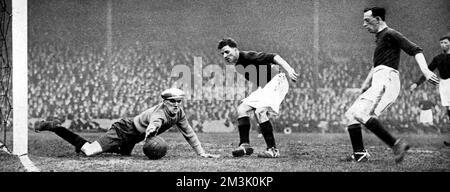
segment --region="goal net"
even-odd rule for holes
[[[11,5],[11,1],[0,0],[0,63],[1,67],[0,74],[0,128],[1,135],[0,140],[0,150],[5,152],[10,153],[9,146],[12,141],[11,141],[12,115],[12,69],[10,56],[11,50],[11,20],[12,16]]]
[[[30,160],[28,156],[28,77],[27,59],[28,57],[27,35],[28,31],[27,24],[27,0],[0,0],[0,56],[1,70],[0,75],[1,79],[0,90],[0,125],[2,136],[0,139],[0,150],[17,155],[24,168],[28,171],[39,171]]]

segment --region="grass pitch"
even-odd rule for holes
[[[29,132],[29,157],[41,171],[46,172],[450,172],[450,147],[446,147],[441,143],[449,137],[445,135],[423,135],[411,134],[397,135],[406,139],[413,146],[401,164],[395,164],[391,149],[371,133],[363,133],[365,145],[371,155],[370,161],[362,163],[346,162],[341,159],[350,154],[352,150],[348,136],[346,133],[331,134],[307,133],[275,134],[277,145],[281,152],[281,158],[273,159],[265,159],[259,158],[254,154],[250,156],[237,158],[232,157],[231,152],[238,145],[238,133],[199,133],[198,136],[207,152],[222,155],[217,159],[205,159],[197,156],[179,132],[168,132],[161,135],[169,144],[170,148],[166,156],[159,160],[150,160],[142,153],[142,143],[137,144],[133,151],[132,156],[126,157],[114,154],[103,154],[92,157],[87,157],[75,154],[74,147],[51,132],[43,132],[39,133]],[[0,172],[19,172],[24,171],[17,160],[18,159],[0,152],[0,158],[2,162],[0,166]],[[264,138],[258,138],[256,132],[251,132],[251,143],[257,153],[265,149]],[[79,133],[84,137],[92,141],[104,133]]]

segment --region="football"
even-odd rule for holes
[[[148,138],[146,139],[144,144],[143,147],[143,151],[146,156],[150,159],[154,160],[159,159],[165,156],[167,152],[168,148],[168,144],[166,143],[164,139],[158,136],[153,136],[155,137]]]

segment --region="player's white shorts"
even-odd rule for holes
[[[288,91],[289,87],[288,81],[284,73],[279,73],[272,78],[263,88],[259,87],[246,98],[242,100],[243,104],[249,105],[254,108],[261,108],[266,107],[269,109],[269,113],[273,113],[277,116],[279,112],[279,108],[281,103],[285,97]]]
[[[427,124],[432,124],[433,122],[433,114],[432,109],[428,109],[430,110],[421,110],[420,113],[419,119],[420,123]]]
[[[441,101],[441,105],[444,106],[450,106],[450,78],[448,79],[444,79],[446,80],[440,79],[439,85],[439,89]]]
[[[363,93],[362,93],[348,110],[346,113],[347,118],[351,121],[350,124],[359,123],[353,118],[355,114],[359,114],[361,116],[378,116],[394,102],[397,98],[400,92],[400,83],[399,72],[393,68],[381,65],[374,68],[372,79],[371,87]],[[371,101],[371,105],[364,105],[362,101],[360,101],[365,99]]]

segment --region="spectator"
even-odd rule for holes
[[[140,111],[156,103],[158,97],[157,93],[165,87],[169,87],[175,81],[169,77],[173,65],[184,64],[192,68],[194,56],[202,57],[203,63],[214,64],[221,62],[220,57],[215,56],[215,50],[205,49],[205,43],[185,43],[186,47],[155,48],[144,43],[113,46],[109,61],[106,50],[92,45],[86,44],[79,46],[47,41],[36,43],[30,42],[29,49],[29,117],[46,119],[55,116],[62,118],[71,114],[78,116],[87,115],[92,119],[102,118],[109,119],[135,115]],[[294,132],[305,131],[321,132],[317,125],[322,117],[329,119],[330,128],[329,133],[333,129],[332,122],[342,124],[343,114],[356,96],[347,90],[358,87],[371,62],[367,55],[361,55],[361,51],[350,48],[326,49],[319,54],[318,82],[311,81],[314,77],[313,59],[311,50],[300,50],[287,44],[277,46],[281,42],[273,43],[268,40],[257,46],[263,47],[278,44],[274,48],[274,52],[282,52],[284,57],[291,62],[296,71],[303,71],[299,75],[297,83],[293,84],[280,108],[281,117],[274,117],[279,124],[275,127],[291,127]],[[238,100],[187,100],[184,107],[194,110],[193,119],[213,120],[229,118],[231,122],[236,122],[237,116],[235,106],[239,105]],[[421,91],[410,94],[406,90],[402,90],[395,104],[387,112],[380,117],[382,121],[400,121],[408,123],[411,128],[417,121],[414,103],[422,98]],[[408,64],[413,60],[405,58],[400,63],[401,81],[413,81],[415,76],[421,72],[417,68],[407,69]],[[434,116],[434,124],[438,127],[443,127],[450,122],[445,116],[446,110],[436,110]],[[435,105],[440,105],[439,94],[431,94],[429,99],[435,101]],[[431,93],[436,89],[424,83],[421,90]],[[408,131],[398,126],[391,127],[399,131]],[[340,127],[335,131],[342,132]],[[191,50],[198,50],[194,54]],[[212,94],[206,91],[205,95]],[[298,122],[298,126],[292,126]]]

